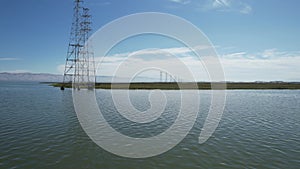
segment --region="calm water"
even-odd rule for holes
[[[208,111],[210,95],[208,91],[201,91],[201,110],[193,128],[185,139],[173,149],[161,155],[145,159],[131,159],[119,157],[103,150],[91,141],[83,131],[76,117],[72,102],[70,89],[63,91],[45,85],[30,83],[0,83],[0,168],[107,168],[117,169],[121,168],[142,169],[155,168],[279,168],[300,168],[300,90],[267,90],[263,91],[251,90],[244,90],[228,91],[225,111],[219,126],[211,138],[205,144],[198,144],[198,137]],[[171,96],[162,117],[150,124],[138,125],[126,120],[113,108],[110,94],[104,90],[97,90],[98,102],[111,126],[120,132],[133,137],[147,137],[156,135],[168,128],[175,121],[178,105],[177,91],[167,91],[167,95]],[[144,110],[150,107],[147,99],[149,91],[131,91],[132,102],[137,109]]]

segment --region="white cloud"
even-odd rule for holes
[[[232,53],[221,55],[221,58],[228,59],[258,59],[263,60],[280,58],[284,58],[299,57],[300,55],[300,51],[279,51],[278,49],[274,48],[270,49],[266,49],[260,52],[254,53],[240,52]]]
[[[66,64],[61,64],[57,66],[57,69],[58,73],[63,74],[64,73],[65,65]]]
[[[225,76],[227,81],[271,81],[275,80],[292,81],[300,81],[300,51],[280,51],[277,49],[267,49],[260,52],[254,53],[240,52],[224,54],[220,56],[220,61],[224,69]],[[131,58],[127,62],[128,69],[136,65],[142,67],[146,67],[150,65],[159,65],[159,67],[164,67],[174,71],[181,72],[184,68],[181,63],[187,67],[189,68],[197,80],[202,81],[210,81],[209,77],[204,66],[196,56],[192,54],[189,48],[183,47],[176,48],[152,49],[130,52],[132,53],[124,53],[107,56],[104,58],[96,57],[96,61],[102,61],[97,70],[97,75],[106,76],[113,76],[115,71],[118,69],[120,64],[127,59],[130,54]],[[150,78],[159,78],[159,71],[152,71],[147,74]],[[186,81],[185,75],[179,73],[175,75]],[[207,47],[199,46],[198,48],[204,52]],[[201,60],[209,59],[209,57],[202,57]],[[179,58],[182,63],[178,62],[178,58]],[[63,68],[64,64],[59,67]]]
[[[199,7],[200,5],[203,11],[215,10],[219,12],[236,12],[244,14],[248,14],[252,12],[252,8],[249,4],[245,3],[240,0],[208,0],[203,2],[206,2],[201,4],[198,4]]]
[[[250,4],[246,3],[242,0],[201,0],[203,1],[195,0],[169,0],[167,1],[171,2],[184,5],[190,4],[192,6],[198,11],[209,11],[228,12],[232,12],[244,14],[250,14],[252,11],[253,10]],[[169,8],[173,8],[175,9],[179,7],[177,6],[166,6]]]
[[[104,6],[111,5],[111,2],[107,1],[96,1],[92,2],[89,2],[88,5],[91,6]]]
[[[171,2],[182,4],[184,4],[185,5],[190,3],[192,1],[188,0],[168,0]]]
[[[227,80],[236,81],[270,81],[274,80],[295,81],[300,81],[300,67],[298,66],[300,63],[300,52],[298,51],[294,52],[290,52],[280,51],[277,49],[268,49],[257,53],[251,54],[244,52],[239,52],[230,54],[222,55],[221,60],[227,79]]]
[[[19,69],[15,70],[2,71],[0,72],[13,73],[28,73],[32,71],[26,70],[17,70]]]
[[[138,52],[139,55],[161,55],[159,54],[164,55],[162,54],[166,55],[167,54],[179,56],[185,56],[189,55],[193,52],[192,50],[198,51],[202,51],[210,48],[210,46],[199,46],[201,45],[191,48],[185,47],[163,48],[165,49],[149,49],[137,51],[131,53],[130,53],[126,55],[131,55],[136,53],[137,52]]]
[[[203,51],[207,50],[211,48],[210,46],[199,45],[192,48],[184,47],[162,48],[164,49],[154,48],[147,49],[135,51],[128,53],[120,53],[109,56],[104,56],[106,57],[99,56],[95,57],[95,61],[107,63],[112,62],[118,62],[123,61],[126,57],[137,54],[141,56],[146,55],[162,55],[166,56],[167,54],[171,55],[180,56],[187,56],[191,55],[193,51],[191,50],[199,51]],[[144,57],[144,59],[150,60],[148,59]]]
[[[175,71],[184,72],[185,67],[189,67],[191,66],[199,68],[202,67],[201,63],[198,58],[193,54],[190,48],[186,47],[173,47],[175,48],[153,49],[148,49],[136,51],[129,53],[124,53],[107,56],[103,58],[97,57],[96,60],[101,61],[97,68],[97,74],[101,76],[114,76],[115,71],[119,69],[119,66],[122,62],[123,66],[125,63],[128,70],[135,65],[141,67],[151,67],[151,65],[155,65],[158,67],[165,68],[169,70]],[[197,46],[192,49],[199,51],[204,51],[210,47],[206,46]],[[175,76],[182,79],[187,79],[188,75],[181,73],[177,73]],[[152,78],[156,78],[159,73],[158,71],[152,71],[147,75],[152,74]],[[195,59],[198,59],[196,62],[195,63]],[[182,66],[186,64],[188,66]],[[124,71],[125,74],[128,71]]]
[[[230,1],[228,0],[214,0],[212,3],[212,7],[214,8],[229,7],[230,7]]]
[[[251,13],[252,11],[252,7],[250,5],[246,4],[242,5],[245,6],[240,9],[240,13],[247,14]]]
[[[245,58],[246,52],[235,52],[237,53],[233,53],[222,55],[220,57],[228,59],[237,58]]]
[[[0,57],[0,61],[8,61],[21,60],[19,58],[7,57]]]
[[[263,59],[221,59],[222,65],[223,65],[227,80],[236,81],[263,81],[282,80],[286,81],[295,80],[300,81],[299,75],[300,69],[298,66],[300,62],[300,56],[296,57],[278,58],[265,60]]]

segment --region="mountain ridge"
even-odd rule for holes
[[[62,75],[47,73],[29,73],[31,72],[20,73],[2,72],[0,72],[0,81],[12,81],[35,82],[58,82],[62,81]]]

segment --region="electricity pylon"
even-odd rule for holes
[[[73,83],[73,88],[78,89],[85,88],[90,89],[94,89],[95,79],[95,74],[94,55],[92,51],[88,40],[91,30],[91,16],[89,13],[89,9],[82,7],[83,1],[81,0],[74,0],[74,9],[73,20],[70,35],[70,37],[67,54],[63,79],[63,83],[61,89],[64,90],[65,85]]]

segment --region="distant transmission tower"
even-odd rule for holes
[[[88,40],[91,30],[91,16],[89,13],[89,9],[82,7],[83,0],[75,0],[73,19],[71,30],[70,37],[67,54],[63,79],[63,83],[61,89],[62,91],[66,85],[71,85],[73,81],[73,88],[79,89],[84,88],[89,89],[93,89],[95,81],[95,74],[94,55],[90,48],[90,44],[88,44]]]
[[[160,82],[164,81],[162,80],[163,76],[163,72],[161,70],[160,73]]]

